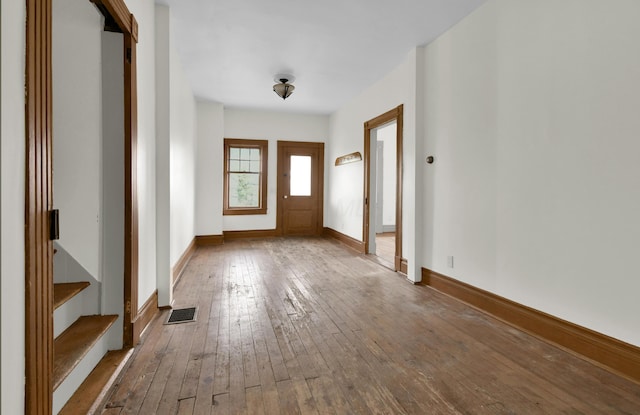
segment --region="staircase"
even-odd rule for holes
[[[78,276],[84,271],[64,250],[58,247],[54,262],[54,280],[61,280],[60,274],[56,276],[56,271],[72,269],[76,277],[84,277],[91,281],[54,282],[54,339],[53,398],[53,414],[86,414],[93,413],[98,409],[106,393],[133,350],[112,350],[120,347],[122,335],[122,323],[119,315],[100,315],[100,283],[87,274]],[[68,279],[73,277],[63,276]]]

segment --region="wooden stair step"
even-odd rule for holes
[[[128,361],[134,349],[120,349],[122,350],[109,351],[98,364],[67,402],[58,415],[92,414],[96,413],[102,406],[112,385],[116,382],[118,376]]]
[[[83,282],[61,283],[54,284],[54,310],[58,308],[90,285],[90,283],[85,281]]]
[[[106,332],[117,319],[118,315],[95,315],[91,316],[82,316],[55,339],[54,344],[53,390],[56,390],[92,347]]]

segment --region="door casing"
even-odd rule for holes
[[[391,122],[396,121],[396,226],[394,266],[394,270],[407,273],[407,261],[402,256],[402,194],[403,172],[403,104],[364,123],[364,155],[363,159],[364,163],[363,218],[363,239],[365,252],[369,252],[370,244],[370,211],[370,204],[376,202],[371,200],[371,138],[373,130]]]
[[[26,179],[25,188],[25,414],[51,415],[53,403],[53,245],[49,233],[50,224],[49,213],[53,207],[52,152],[53,136],[52,119],[52,0],[26,0],[25,116],[26,157],[25,170]],[[105,30],[123,33],[124,45],[124,54],[123,58],[125,99],[123,103],[125,152],[125,222],[124,319],[123,341],[124,347],[130,347],[137,343],[140,333],[134,328],[137,314],[138,253],[137,171],[136,167],[137,147],[137,99],[136,46],[138,39],[138,23],[122,0],[91,0],[105,17]]]

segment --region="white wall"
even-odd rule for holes
[[[14,1],[1,1],[0,6],[1,75],[0,92],[1,96],[0,111],[0,153],[1,237],[0,241],[1,251],[0,265],[1,269],[0,287],[1,345],[1,363],[0,412],[4,414],[24,414],[24,357],[25,307],[24,258],[25,133],[24,114],[25,12],[24,2]]]
[[[171,41],[170,24],[170,12],[168,6],[156,5],[155,10],[155,23],[156,95],[156,249],[156,275],[159,304],[165,306],[170,304],[172,300],[172,275],[170,218],[171,204],[170,197],[171,189],[170,185],[171,171],[170,155],[171,139],[171,95],[170,48]]]
[[[223,229],[223,200],[222,196],[223,188],[223,148],[224,126],[224,109],[222,104],[208,101],[197,101],[197,133],[198,143],[197,147],[196,202],[196,235],[222,235]]]
[[[329,117],[320,115],[307,115],[260,111],[224,109],[224,138],[264,139],[269,140],[268,157],[268,190],[267,215],[236,215],[223,217],[223,230],[250,230],[275,229],[276,225],[277,181],[277,141],[326,142],[329,136]],[[219,150],[223,152],[223,144],[221,140]],[[223,170],[222,163],[219,168]],[[218,196],[222,199],[222,193]]]
[[[423,116],[426,133],[425,149],[436,157],[436,163],[425,169],[423,193],[425,209],[423,265],[491,292],[636,345],[640,345],[640,302],[636,301],[640,287],[636,261],[640,227],[639,163],[640,107],[640,50],[636,45],[640,34],[640,2],[628,0],[601,1],[501,0],[491,1],[426,48],[424,73],[426,106]],[[446,256],[454,255],[454,268],[447,268]]]
[[[97,280],[101,280],[100,270],[101,208],[101,155],[102,121],[101,48],[102,16],[92,3],[84,2],[79,3],[73,0],[55,0],[52,10],[52,32],[53,48],[52,55],[53,89],[53,159],[54,207],[60,210],[60,245]],[[64,281],[66,276],[54,275],[55,281]]]
[[[183,71],[173,40],[170,9],[166,6],[156,4],[156,118],[157,122],[156,163],[157,168],[156,183],[157,214],[156,218],[157,254],[156,258],[157,270],[157,285],[160,305],[170,305],[171,299],[172,268],[184,253],[195,236],[195,180],[196,158],[196,106],[192,91]]]
[[[330,116],[330,139],[326,156],[327,164],[327,193],[325,197],[325,226],[329,227],[358,240],[363,240],[363,163],[352,163],[341,166],[333,166],[335,158],[355,151],[364,152],[364,123],[402,104],[404,105],[403,145],[403,257],[408,259],[409,267],[408,276],[411,281],[420,281],[420,270],[416,263],[416,250],[421,241],[416,238],[416,222],[419,218],[415,213],[421,211],[420,205],[423,201],[416,197],[416,169],[421,168],[416,163],[416,158],[420,158],[422,141],[416,140],[416,108],[420,105],[416,90],[416,69],[420,64],[421,49],[417,48],[408,53],[407,59],[386,76]]]
[[[189,83],[183,70],[175,47],[171,44],[170,64],[171,78],[171,173],[171,261],[174,266],[195,236],[195,182],[196,160],[196,103]]]
[[[124,170],[124,112],[121,107],[124,100],[124,66],[122,62],[124,36],[120,33],[102,31],[101,35],[102,41],[102,205],[102,256],[101,261],[102,283],[102,314],[117,314],[122,316],[124,308],[123,294],[124,290],[124,205]],[[117,327],[109,332],[120,334],[118,340],[121,344],[122,338],[122,317],[116,323]]]
[[[155,6],[153,0],[143,0],[139,1],[127,1],[128,8],[135,16],[139,24],[139,41],[137,45],[137,81],[138,103],[137,168],[138,208],[139,258],[138,305],[140,306],[152,295],[156,288],[156,185],[155,180],[156,165],[155,158],[156,154],[155,143],[156,138],[155,121]]]

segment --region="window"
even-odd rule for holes
[[[224,146],[225,161],[224,166],[224,204],[223,215],[266,214],[267,206],[267,165],[268,141],[264,140],[224,139]]]
[[[290,159],[290,196],[311,196],[311,156],[292,155]]]

